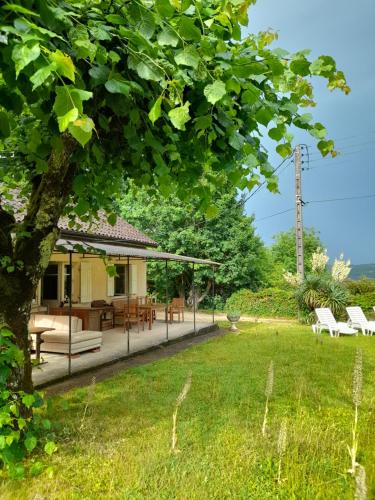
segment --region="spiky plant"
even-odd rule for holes
[[[268,403],[273,391],[274,375],[274,365],[272,359],[271,361],[268,370],[267,380],[265,392],[266,400],[264,417],[262,427],[262,435],[265,436],[266,434],[267,419],[268,413]]]
[[[351,460],[351,467],[348,472],[354,475],[356,474],[356,469],[359,464],[357,462],[358,438],[357,430],[358,424],[358,410],[362,400],[363,369],[363,361],[362,350],[358,349],[357,348],[353,372],[352,398],[354,407],[354,417],[352,431],[352,443],[350,447],[348,445],[348,449]]]
[[[277,481],[279,485],[281,483],[281,481],[282,459],[285,453],[287,444],[287,423],[286,419],[283,419],[280,427],[277,446],[278,455],[279,459],[278,466],[278,472]]]
[[[193,373],[189,372],[187,379],[180,393],[177,398],[173,415],[172,419],[173,423],[172,428],[172,434],[171,453],[177,453],[180,451],[177,447],[177,418],[179,409],[182,403],[186,398],[189,391],[191,387],[192,378],[192,374]]]

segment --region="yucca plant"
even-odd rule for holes
[[[314,317],[313,313],[315,308],[322,307],[329,307],[332,311],[334,315],[340,316],[344,310],[349,296],[347,291],[341,283],[332,280],[332,278],[327,274],[322,275],[308,275],[298,288],[296,292],[296,297],[300,312],[309,323]]]

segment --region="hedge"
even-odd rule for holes
[[[293,318],[297,317],[297,305],[294,291],[271,288],[267,288],[256,292],[246,289],[239,290],[231,295],[226,304],[226,310],[234,310],[250,316],[267,317],[280,317]]]
[[[375,305],[375,290],[370,292],[359,294],[351,294],[350,297],[348,305],[353,306],[360,306],[366,314],[372,313],[371,314],[372,317],[374,312],[373,308]]]

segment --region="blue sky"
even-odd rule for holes
[[[258,0],[258,4],[250,9],[250,31],[255,32],[271,28],[279,32],[279,39],[275,45],[293,52],[306,48],[312,49],[312,57],[323,54],[332,55],[336,60],[338,67],[344,71],[352,91],[348,97],[337,91],[332,93],[326,89],[324,82],[314,81],[315,93],[318,106],[312,110],[315,119],[322,122],[328,130],[329,137],[335,140],[337,149],[341,152],[339,158],[322,160],[317,151],[312,137],[302,132],[295,136],[295,144],[299,142],[311,145],[311,169],[303,172],[303,200],[308,201],[375,194],[375,0],[360,0],[354,3],[348,0],[317,0],[313,1],[289,0]],[[311,203],[304,208],[304,225],[317,229],[331,259],[343,252],[354,264],[375,263],[375,197],[328,203]],[[272,236],[277,232],[291,228],[294,223],[294,211],[269,218],[260,219],[294,207],[294,165],[286,163],[285,168],[280,168],[280,194],[274,195],[263,188],[249,200],[246,206],[248,214],[254,213],[256,226],[259,234],[267,244],[272,243]],[[270,154],[272,165],[277,166],[281,160],[277,154]],[[264,144],[270,151],[274,149],[275,143],[266,139]]]

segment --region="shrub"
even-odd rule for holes
[[[375,280],[370,279],[366,278],[362,278],[358,280],[347,280],[345,283],[345,287],[347,288],[351,295],[359,295],[366,294],[371,292],[375,293]]]
[[[363,309],[366,314],[371,313],[372,316],[374,312],[373,308],[375,305],[375,291],[371,291],[366,293],[356,294],[351,293],[350,296],[348,304],[354,306],[359,306]]]
[[[344,312],[349,299],[349,294],[346,288],[339,282],[335,281],[328,275],[308,275],[296,291],[296,297],[300,312],[304,319],[310,322],[314,319],[314,309],[320,307],[326,307],[330,308],[335,316],[340,317]]]
[[[252,316],[269,317],[297,317],[297,307],[293,291],[274,288],[267,288],[257,292],[253,292],[247,289],[243,289],[233,293],[226,303],[226,310],[239,310],[243,314],[247,314]]]

